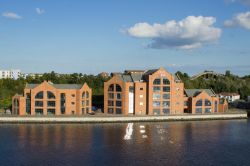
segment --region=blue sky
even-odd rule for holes
[[[205,70],[212,70],[223,72],[228,69],[236,74],[243,75],[250,74],[250,46],[250,0],[244,0],[177,0],[173,1],[163,0],[98,0],[52,0],[0,0],[0,69],[18,68],[27,73],[36,72],[40,73],[54,71],[61,73],[68,73],[79,72],[96,74],[103,71],[109,72],[120,71],[127,69],[146,69],[163,67],[172,72],[179,70],[193,74]]]

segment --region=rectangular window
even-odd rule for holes
[[[85,108],[82,108],[82,114],[85,114]]]
[[[161,95],[157,93],[153,93],[153,100],[159,100],[161,97]]]
[[[47,109],[47,114],[50,115],[55,115],[55,109]]]
[[[113,93],[109,93],[108,95],[108,99],[113,99],[114,98],[114,94]]]
[[[163,109],[163,114],[170,114],[170,109]]]
[[[113,114],[114,111],[113,108],[108,108],[108,114]]]
[[[116,114],[122,114],[122,112],[121,108],[116,108]]]
[[[117,93],[116,95],[116,99],[121,99],[121,93]]]
[[[143,95],[138,96],[141,98],[143,98]]]
[[[86,106],[89,106],[89,100],[86,101]]]
[[[143,102],[140,102],[140,106],[143,106]]]
[[[170,94],[163,94],[163,99],[170,99]]]
[[[42,115],[43,113],[43,109],[35,109],[35,114],[38,115]]]
[[[75,105],[75,102],[71,102],[72,105]]]
[[[211,113],[211,108],[205,108],[205,113]]]
[[[75,97],[75,94],[70,95],[73,97]]]
[[[153,101],[153,107],[160,107],[160,102],[158,101]]]
[[[170,87],[168,86],[164,86],[163,88],[163,92],[170,92]]]
[[[55,101],[47,101],[47,106],[50,107],[55,107]]]
[[[140,88],[140,90],[143,90],[143,88]]]
[[[114,101],[110,101],[109,99],[108,104],[108,106],[114,106]]]
[[[82,101],[82,105],[84,108],[85,104],[85,101]]]
[[[153,92],[160,92],[161,91],[161,87],[158,86],[154,86],[153,88]]]
[[[163,101],[162,104],[164,108],[169,107],[170,107],[170,101]]]
[[[35,101],[35,106],[38,107],[43,107],[43,101]]]
[[[156,115],[160,115],[160,110],[158,109],[153,109],[153,114]]]
[[[202,108],[196,108],[196,112],[197,114],[201,114],[202,112]]]
[[[121,107],[122,106],[122,102],[120,101],[116,101],[116,105],[117,107]]]

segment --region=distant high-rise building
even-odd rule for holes
[[[9,78],[17,80],[15,79],[18,79],[21,75],[21,70],[17,69],[12,69],[10,70],[0,70],[0,79],[5,79]]]

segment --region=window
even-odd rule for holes
[[[140,90],[143,90],[143,88],[140,88]]]
[[[37,93],[35,97],[37,99],[43,99],[43,91],[41,91]]]
[[[42,115],[43,113],[43,109],[35,109],[35,114],[38,115]]]
[[[196,102],[196,106],[202,106],[202,100],[201,99]]]
[[[108,114],[113,114],[114,111],[113,108],[108,108]]]
[[[156,115],[160,115],[160,110],[158,109],[153,109],[153,114]]]
[[[72,109],[71,114],[74,115],[75,113],[74,109],[73,111]]]
[[[202,108],[196,108],[196,112],[197,114],[201,114],[202,112]]]
[[[205,108],[205,113],[211,113],[211,108]]]
[[[89,113],[89,107],[86,108],[86,113]]]
[[[140,106],[143,106],[143,102],[140,102]]]
[[[108,100],[108,106],[114,106],[114,101],[112,101]]]
[[[160,92],[161,90],[162,89],[158,86],[154,86],[153,88],[153,92]]]
[[[163,101],[162,104],[164,108],[166,107],[170,107],[170,102],[168,101]]]
[[[116,95],[116,99],[121,99],[121,93],[117,93]]]
[[[170,109],[163,109],[163,114],[170,114]]]
[[[153,107],[160,107],[160,102],[158,101],[153,101]]]
[[[55,107],[56,103],[55,105],[55,101],[47,101],[47,106],[50,107]]]
[[[82,101],[82,105],[84,108],[85,104],[85,101]]]
[[[164,86],[163,88],[163,92],[170,92],[170,87],[168,86]]]
[[[153,93],[153,100],[159,100],[161,97],[161,95],[157,93]]]
[[[82,108],[82,114],[85,114],[85,108]]]
[[[50,99],[55,99],[55,96],[52,92],[48,91],[47,92],[47,98]]]
[[[35,106],[38,107],[43,107],[43,101],[35,101]]]
[[[160,78],[156,78],[153,82],[154,85],[160,85],[161,83],[161,79]]]
[[[86,98],[86,93],[85,90],[82,94],[82,98]]]
[[[165,85],[169,85],[170,83],[170,82],[167,78],[163,78],[163,84]]]
[[[75,105],[75,102],[71,102],[72,105]]]
[[[114,93],[109,93],[108,95],[108,99],[113,99],[114,97]]]
[[[122,90],[120,85],[116,84],[116,90],[117,92],[121,92]]]
[[[121,108],[116,108],[116,114],[122,114],[122,112]]]
[[[218,112],[218,103],[219,102],[215,101],[215,107],[214,112]]]
[[[55,109],[47,109],[47,114],[50,115],[55,115]]]
[[[89,98],[89,93],[90,92],[86,91],[86,98]]]
[[[143,95],[138,96],[141,98],[143,98]]]
[[[209,100],[205,99],[205,106],[211,106],[211,102]]]
[[[89,106],[89,100],[86,101],[86,106]]]
[[[163,94],[163,99],[170,99],[170,94]]]
[[[188,106],[188,101],[184,101],[184,106]]]
[[[75,97],[75,94],[70,95],[73,97]]]
[[[116,105],[117,107],[121,107],[122,106],[122,102],[120,101],[116,101]]]
[[[108,89],[108,91],[114,91],[114,84],[111,84]]]

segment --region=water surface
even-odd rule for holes
[[[250,165],[250,121],[246,120],[225,120],[221,121],[205,121],[171,122],[137,123],[85,124],[0,124],[0,166],[17,166],[21,165],[26,166],[33,166],[76,165],[143,165],[204,165]]]

